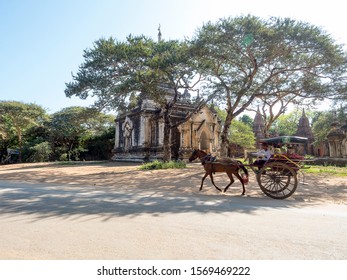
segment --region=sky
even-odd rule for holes
[[[162,40],[191,38],[195,31],[206,22],[210,21],[215,22],[220,18],[233,17],[250,14],[266,19],[270,17],[288,17],[315,25],[321,28],[331,35],[340,44],[347,45],[347,17],[340,0],[293,0],[289,1],[273,0],[250,0],[246,1],[236,0],[170,0],[0,0],[0,100],[5,101],[13,100],[28,103],[34,103],[43,107],[51,114],[69,106],[90,106],[94,101],[90,99],[84,100],[75,97],[67,98],[64,93],[65,83],[72,82],[72,74],[78,72],[78,67],[83,61],[83,50],[93,47],[93,42],[101,38],[113,37],[120,41],[124,41],[129,34],[136,35],[143,35],[157,39],[159,23],[161,27]]]

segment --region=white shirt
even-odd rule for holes
[[[257,154],[257,157],[263,160],[267,160],[270,159],[271,155],[272,155],[270,151],[269,150],[265,150],[264,149],[260,150]]]

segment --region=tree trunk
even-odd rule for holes
[[[171,145],[170,136],[171,132],[170,121],[167,112],[164,112],[164,126],[163,145],[163,161],[166,162],[170,161],[171,159]]]
[[[20,129],[17,129],[18,142],[19,150],[19,155],[18,160],[21,164],[22,160],[22,134]]]
[[[222,132],[221,133],[221,137],[220,156],[225,157],[229,156],[228,155],[228,151],[229,143],[228,134],[230,127],[232,119],[232,115],[228,112],[223,128]]]

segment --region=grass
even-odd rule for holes
[[[305,166],[310,168],[306,169],[305,168],[305,173],[316,174],[330,175],[342,177],[347,177],[347,167],[326,166],[321,165],[307,165]]]
[[[141,170],[145,170],[164,169],[173,169],[184,168],[186,167],[186,163],[182,161],[174,161],[164,162],[157,160],[155,161],[143,164],[138,168]]]
[[[347,166],[343,167],[339,167],[332,165],[313,165],[305,164],[305,166],[303,170],[305,173],[316,174],[320,174],[330,176],[343,177],[347,177]],[[243,159],[239,158],[238,160],[239,160],[244,163],[248,163]]]

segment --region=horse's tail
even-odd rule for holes
[[[248,171],[247,170],[242,162],[238,161],[236,161],[240,164],[237,166],[243,170],[245,174],[241,174],[241,181],[243,186],[243,190],[244,190],[242,194],[243,195],[245,191],[244,185],[247,185],[249,181]]]
[[[242,169],[247,177],[248,177],[248,171],[245,167],[243,163],[240,161],[236,161],[240,164],[238,166]]]

